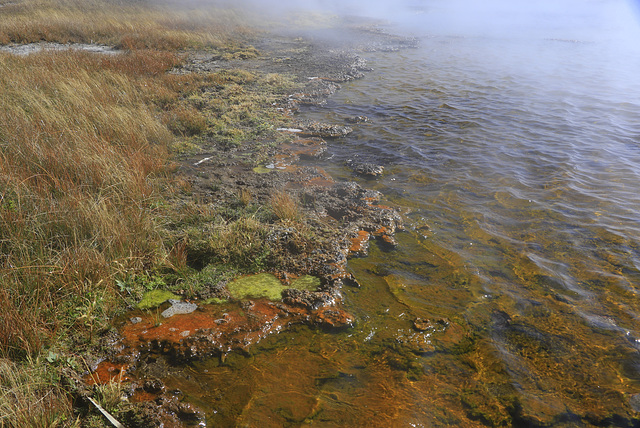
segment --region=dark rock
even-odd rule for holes
[[[348,135],[353,131],[351,127],[315,122],[303,122],[298,124],[298,127],[302,130],[301,135],[306,135],[324,138],[333,138],[344,137]]]
[[[344,163],[348,166],[356,173],[360,175],[371,177],[377,177],[382,175],[384,170],[384,166],[373,164],[374,163],[359,162],[356,160],[349,159]]]
[[[367,116],[354,116],[346,119],[347,122],[355,124],[363,123],[367,123],[371,121],[370,120]]]
[[[292,305],[302,306],[311,309],[317,309],[335,304],[335,297],[326,292],[314,292],[306,290],[291,289],[287,289],[282,292],[283,298],[283,302]]]
[[[164,391],[164,384],[160,379],[156,378],[152,379],[150,379],[145,381],[143,385],[143,388],[145,392],[158,394]]]
[[[158,409],[157,405],[153,402],[146,402],[144,403],[139,403],[129,408],[126,412],[120,413],[119,418],[124,425],[131,428],[153,428],[165,426],[161,415],[163,412]]]

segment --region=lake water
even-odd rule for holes
[[[380,190],[405,217],[406,231],[398,234],[399,247],[391,252],[372,245],[370,256],[351,260],[349,266],[363,287],[344,289],[345,307],[358,319],[355,328],[334,334],[301,326],[266,339],[246,355],[230,355],[222,366],[218,360],[195,363],[192,376],[176,378],[173,387],[196,392],[189,398],[208,411],[210,426],[522,426],[639,425],[640,395],[640,82],[640,40],[634,4],[621,1],[569,1],[522,6],[499,2],[478,5],[456,0],[452,2],[411,2],[408,9],[391,17],[403,25],[391,29],[420,36],[419,49],[365,55],[374,70],[363,79],[346,84],[325,106],[303,112],[304,117],[343,124],[345,117],[364,115],[372,121],[357,125],[349,137],[329,142],[331,158],[320,164],[338,179],[359,181],[363,186]],[[355,157],[386,166],[384,177],[369,181],[352,176],[342,162]]]

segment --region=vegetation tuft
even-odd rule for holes
[[[277,218],[283,221],[299,221],[301,218],[301,212],[298,203],[288,194],[282,191],[272,194],[270,202],[273,211]]]
[[[58,375],[55,369],[39,360],[29,360],[28,366],[20,365],[6,359],[0,359],[0,427],[27,427],[40,428],[63,427],[80,427],[79,420],[74,415],[69,394],[61,388]]]

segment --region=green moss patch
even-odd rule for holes
[[[281,283],[274,275],[266,273],[253,275],[240,278],[228,284],[227,287],[230,294],[236,299],[251,298],[266,298],[270,300],[280,300],[282,291],[286,288]]]
[[[216,297],[212,297],[203,301],[203,304],[222,304],[227,302],[229,300]]]
[[[273,169],[270,169],[263,166],[258,166],[254,168],[253,167],[253,171],[260,174],[267,173],[269,173],[273,171]]]
[[[273,274],[266,273],[248,276],[237,279],[227,285],[229,293],[236,299],[251,298],[266,298],[270,300],[280,300],[282,291],[287,288],[293,288],[303,290],[316,291],[320,285],[320,279],[316,277],[308,275],[304,275],[293,281],[289,287],[285,287]]]
[[[153,308],[159,306],[163,303],[170,299],[176,299],[180,301],[181,297],[169,291],[163,290],[153,290],[145,293],[142,299],[137,306],[140,309],[148,309]]]
[[[321,284],[320,279],[314,276],[308,275],[303,275],[295,280],[291,283],[290,288],[312,291],[316,291]]]

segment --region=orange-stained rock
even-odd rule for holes
[[[135,403],[152,401],[158,398],[161,394],[157,393],[151,393],[143,390],[137,389],[129,399],[129,401]]]
[[[340,328],[350,326],[352,326],[354,322],[354,318],[346,312],[338,308],[332,307],[324,308],[317,311],[314,316],[315,322],[322,325],[322,326],[334,328]]]
[[[397,246],[397,242],[394,235],[395,230],[391,230],[387,227],[383,226],[374,232],[373,235],[382,240],[385,244],[393,247]]]
[[[352,255],[366,255],[368,252],[368,245],[370,237],[370,233],[363,230],[359,230],[357,236],[351,239],[352,244],[349,249],[349,253]]]
[[[143,358],[151,353],[164,355],[173,361],[185,361],[215,355],[223,355],[236,350],[246,350],[251,346],[271,334],[276,333],[294,323],[310,322],[333,328],[341,328],[351,326],[353,322],[353,317],[341,309],[335,307],[314,309],[304,305],[292,305],[260,299],[248,301],[232,305],[203,305],[190,314],[179,314],[167,319],[158,318],[154,312],[146,312],[136,311],[136,315],[143,320],[133,324],[129,317],[119,323],[119,331],[124,349],[118,356],[117,360],[127,359],[133,367],[137,359]],[[118,376],[123,376],[123,380],[134,379],[126,372],[129,366],[125,364],[115,364],[105,360],[87,379],[95,383],[106,383]]]

